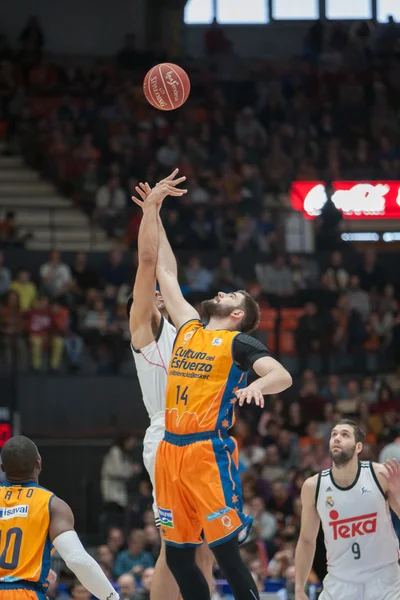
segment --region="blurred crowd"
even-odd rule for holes
[[[392,21],[378,28],[369,22],[352,24],[315,22],[306,36],[302,56],[286,63],[263,60],[247,62],[236,55],[234,47],[219,24],[211,25],[205,36],[206,61],[181,60],[190,73],[192,89],[187,105],[169,115],[153,109],[145,101],[141,87],[146,68],[165,58],[160,48],[150,53],[138,52],[133,34],[128,36],[114,60],[80,61],[50,59],[43,52],[46,36],[37,18],[28,23],[21,34],[19,50],[11,48],[3,35],[0,39],[0,110],[6,123],[9,152],[22,151],[30,164],[40,169],[113,237],[135,246],[141,212],[129,200],[139,180],[154,183],[177,166],[187,176],[189,193],[182,199],[168,203],[166,218],[175,247],[195,250],[205,246],[239,252],[246,246],[264,251],[283,247],[278,215],[287,203],[286,193],[292,180],[389,179],[400,179],[400,124],[398,111],[400,63],[398,50],[399,26]]]
[[[295,255],[273,255],[255,264],[233,262],[229,256],[214,257],[214,263],[203,263],[200,254],[188,255],[179,266],[179,279],[183,293],[198,308],[201,301],[213,296],[219,291],[228,293],[246,286],[259,301],[261,308],[261,323],[257,334],[294,374],[311,368],[321,373],[371,373],[393,371],[400,363],[400,318],[397,273],[384,267],[375,253],[371,250],[362,255],[352,255],[351,261],[337,250],[323,260]],[[37,271],[24,268],[11,270],[4,255],[0,250],[0,354],[2,367],[24,371],[30,367],[37,373],[45,368],[44,357],[54,373],[67,368],[75,372],[82,367],[82,357],[90,357],[92,368],[99,374],[118,374],[123,363],[132,363],[129,354],[129,326],[125,306],[135,278],[138,257],[136,251],[131,254],[114,250],[96,266],[84,252],[77,252],[68,265],[55,249]]]
[[[80,61],[51,59],[45,55],[46,34],[35,17],[21,31],[18,48],[11,48],[5,36],[0,36],[0,121],[4,122],[8,153],[22,153],[27,161],[50,179],[112,237],[135,249],[141,215],[130,199],[140,179],[152,184],[178,166],[187,177],[189,193],[181,200],[174,199],[163,209],[166,232],[175,250],[187,252],[178,268],[183,294],[196,305],[219,290],[227,292],[246,286],[261,303],[262,317],[259,335],[277,356],[301,377],[285,396],[271,396],[263,413],[244,406],[236,425],[245,509],[255,520],[251,537],[241,551],[261,590],[280,580],[286,599],[294,598],[294,550],[300,523],[300,489],[306,477],[330,466],[327,444],[332,426],[343,416],[355,418],[368,435],[361,458],[371,460],[400,457],[400,320],[397,273],[385,269],[372,251],[349,259],[340,251],[332,252],[328,258],[285,255],[281,215],[288,206],[286,193],[292,180],[400,179],[399,59],[399,28],[392,20],[379,30],[371,23],[344,24],[316,22],[309,30],[301,57],[285,64],[262,60],[248,64],[237,56],[223,29],[214,23],[205,34],[206,62],[182,61],[190,74],[193,92],[185,107],[169,115],[153,110],[144,100],[141,85],[146,69],[165,58],[160,48],[145,54],[136,49],[134,36],[129,35],[114,60]],[[137,269],[137,254],[114,251],[96,267],[83,251],[68,261],[55,249],[39,269],[11,269],[0,250],[0,364],[8,369],[42,371],[47,363],[52,372],[82,370],[88,356],[98,374],[118,374],[129,355],[129,329],[125,306]],[[151,490],[131,435],[113,444],[103,461],[101,484],[104,508],[100,523],[105,542],[94,551],[108,577],[118,585],[124,600],[147,600],[160,542],[153,520]],[[49,598],[89,600],[89,592],[63,574],[62,584],[49,591]],[[24,244],[15,225],[15,216],[11,211],[0,223],[0,246]],[[308,581],[311,587],[322,579],[325,566],[316,563]],[[216,566],[214,600],[221,600],[226,593]],[[248,251],[258,258],[242,265],[240,257]],[[215,251],[214,263],[205,259],[200,250]]]

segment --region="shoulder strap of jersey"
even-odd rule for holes
[[[318,475],[316,488],[315,495],[315,506],[317,506],[318,499],[320,487],[321,481],[322,473],[321,471]]]
[[[378,489],[381,493],[382,495],[385,499],[386,501],[386,496],[380,484],[373,466],[373,462],[371,461],[369,461],[369,463],[371,474]]]

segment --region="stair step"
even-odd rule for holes
[[[19,185],[20,183],[31,182],[40,182],[40,178],[39,173],[30,169],[26,168],[14,169],[8,169],[10,168],[2,169],[0,167],[0,184],[5,183],[10,183]]]
[[[33,209],[48,208],[67,209],[74,210],[72,203],[67,199],[57,195],[56,196],[53,190],[52,194],[42,194],[38,196],[34,196],[30,197],[26,191],[24,195],[17,195],[15,196],[2,194],[0,189],[0,208],[3,207],[8,209],[29,208]]]
[[[11,168],[15,168],[22,167],[24,166],[24,162],[21,156],[8,156],[0,155],[0,169]]]
[[[18,183],[4,182],[0,182],[0,196],[4,196],[8,195],[13,197],[22,195],[35,197],[39,196],[54,195],[55,191],[54,186],[46,182],[36,181],[31,183],[25,182]]]
[[[37,209],[34,211],[27,209],[21,209],[17,211],[16,216],[17,224],[22,227],[45,226],[63,226],[88,227],[89,225],[87,217],[81,213],[71,208],[70,210],[63,208],[50,210],[45,208],[46,209]]]
[[[52,249],[57,249],[63,252],[75,252],[79,250],[96,252],[108,252],[112,249],[112,244],[109,240],[96,242],[82,242],[77,245],[75,242],[56,242],[54,245],[44,241],[37,241],[33,239],[26,244],[27,249],[38,251],[48,251]]]
[[[40,227],[40,228],[37,227],[32,231],[35,241],[58,242],[70,242],[78,244],[81,242],[89,242],[106,241],[107,237],[104,231],[96,228],[52,228],[54,229]]]

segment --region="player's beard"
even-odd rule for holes
[[[211,300],[206,300],[201,303],[201,311],[203,316],[209,321],[213,317],[224,318],[229,316],[233,312],[234,308],[226,306],[227,305],[222,305],[214,299],[209,299]]]
[[[342,450],[338,453],[333,455],[332,451],[329,452],[330,456],[330,457],[335,465],[335,466],[339,467],[344,466],[350,462],[354,455],[356,450],[356,443],[353,447],[346,450]]]

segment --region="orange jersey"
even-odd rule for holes
[[[48,581],[52,544],[49,537],[50,515],[50,505],[53,494],[32,481],[20,483],[6,482],[0,484],[0,590],[21,588],[34,590],[39,593],[44,593],[48,586]]]
[[[226,431],[234,424],[234,406],[236,402],[235,391],[246,385],[246,373],[237,367],[233,360],[232,347],[234,339],[239,333],[223,330],[206,330],[199,320],[191,320],[182,326],[177,335],[169,367],[166,397],[166,431],[175,434],[182,435],[217,430]]]

